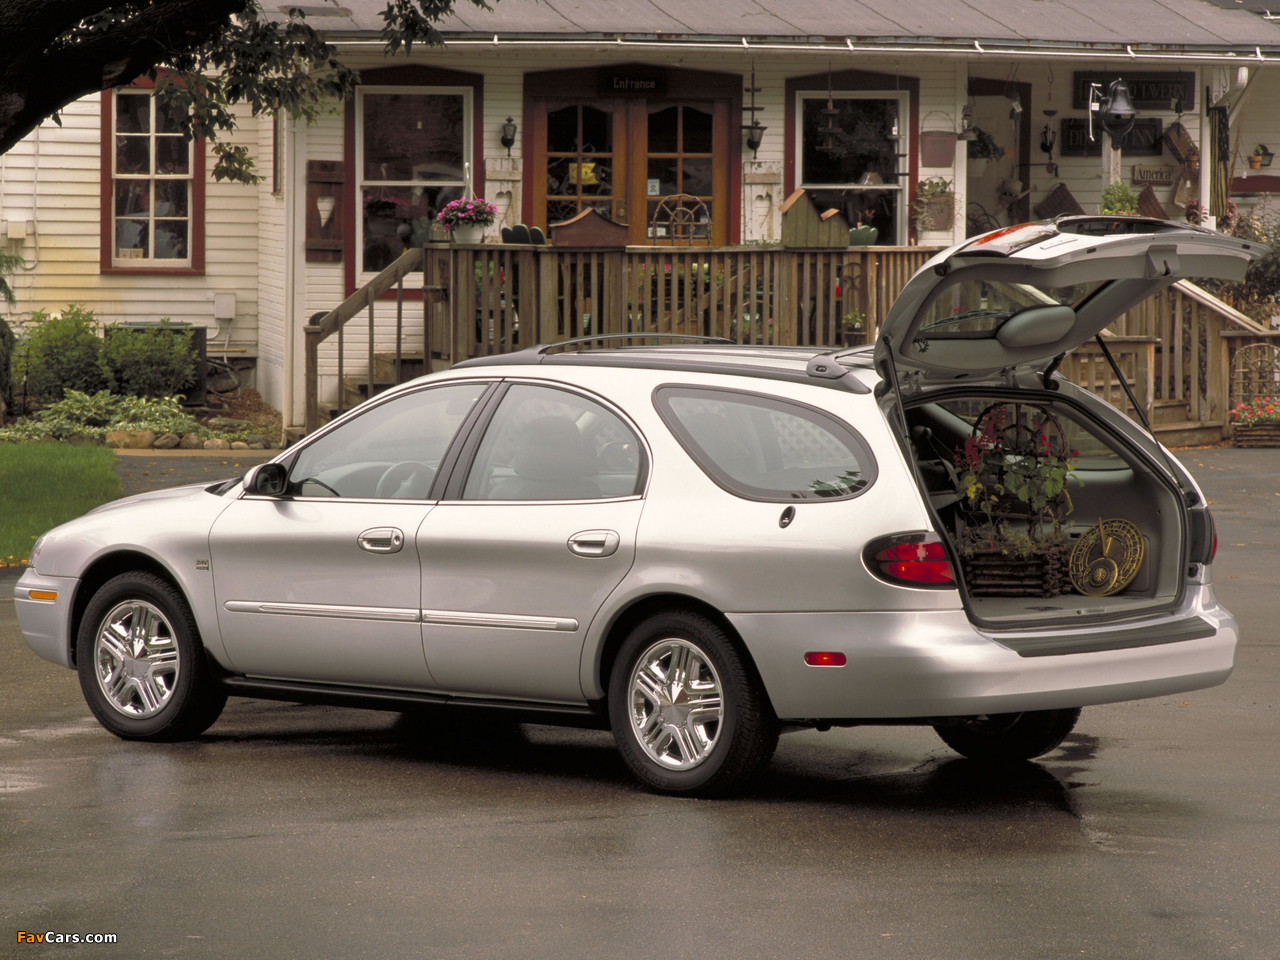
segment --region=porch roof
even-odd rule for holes
[[[823,41],[953,45],[990,43],[1032,50],[1046,44],[1125,49],[1212,51],[1280,51],[1280,20],[1268,20],[1264,0],[1027,0],[804,0],[602,0],[498,0],[489,11],[458,0],[453,13],[439,24],[446,37],[498,39],[605,39],[773,41],[800,43]],[[316,0],[302,5],[313,25],[337,39],[375,39],[380,31],[385,0]],[[298,3],[267,4],[268,12],[285,11]]]

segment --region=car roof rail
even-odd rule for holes
[[[587,335],[536,345],[534,348],[541,356],[553,349],[594,342],[611,342],[627,340],[653,340],[676,341],[729,345],[736,345],[737,341],[721,337],[676,333],[645,332],[623,333]]]

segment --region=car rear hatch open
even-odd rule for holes
[[[1053,222],[1026,224],[985,234],[938,254],[907,283],[887,314],[876,349],[877,369],[890,354],[900,379],[939,381],[973,380],[1002,371],[1044,370],[1057,358],[1090,339],[1132,307],[1182,278],[1243,279],[1249,262],[1264,253],[1263,246],[1192,226],[1139,218],[1070,217]]]
[[[1209,277],[1242,280],[1249,262],[1264,253],[1261,246],[1194,227],[1139,218],[1079,217],[1009,228],[975,238],[938,255],[911,279],[887,315],[874,356],[882,375],[881,404],[902,432],[903,443],[941,531],[947,533],[960,561],[961,531],[976,521],[957,482],[960,454],[994,407],[1005,406],[1014,423],[1024,422],[1074,451],[1074,480],[1068,489],[1075,504],[1060,529],[1069,547],[1093,530],[1106,537],[1102,519],[1124,519],[1134,526],[1134,545],[1145,555],[1139,572],[1125,589],[1109,596],[1084,596],[1067,584],[1053,596],[976,591],[968,573],[962,573],[970,618],[996,632],[1033,631],[1026,643],[1010,641],[1024,656],[1091,650],[1089,633],[1110,629],[1120,647],[1165,642],[1206,626],[1198,621],[1182,632],[1167,630],[1170,615],[1185,601],[1187,572],[1198,559],[1199,528],[1212,523],[1184,471],[1164,459],[1159,443],[1137,431],[1116,410],[1075,389],[1054,389],[1045,376],[1069,351],[1097,335],[1117,317],[1179,279]]]

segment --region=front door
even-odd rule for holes
[[[731,172],[741,153],[733,125],[740,116],[741,77],[727,82],[723,75],[673,70],[638,83],[619,78],[626,70],[602,68],[597,71],[558,71],[551,75],[532,75],[525,81],[529,188],[525,211],[527,222],[546,228],[590,208],[628,227],[630,244],[729,244],[734,196]],[[623,96],[599,96],[597,90],[624,90]]]

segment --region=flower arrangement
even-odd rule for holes
[[[480,198],[462,198],[449,202],[437,215],[436,219],[447,231],[465,225],[488,226],[496,222],[497,208],[492,204]]]
[[[1250,401],[1237,403],[1230,411],[1231,420],[1234,424],[1247,425],[1253,425],[1263,423],[1280,423],[1280,400],[1268,396],[1254,399]]]
[[[957,544],[964,555],[991,551],[1025,557],[1050,552],[1063,544],[1062,523],[1073,507],[1067,487],[1076,453],[1068,448],[1059,424],[1048,410],[1032,409],[1020,420],[1010,404],[999,402],[988,407],[975,422],[975,430],[956,454],[957,485],[969,517]],[[1025,524],[1025,529],[1016,529],[1019,521]]]

